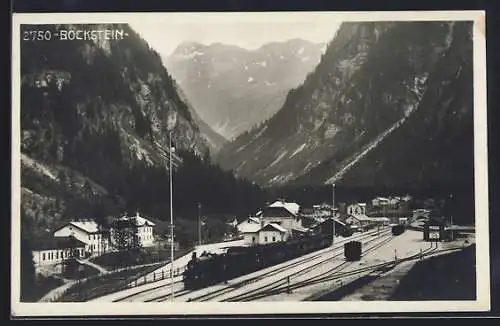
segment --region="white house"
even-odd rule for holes
[[[261,224],[259,222],[258,224],[254,223],[250,223],[246,225],[245,226],[245,227],[241,229],[240,234],[244,235],[243,236],[244,242],[247,245],[253,245],[258,244],[258,232],[261,228]]]
[[[86,219],[84,220],[76,220],[65,224],[54,231],[53,236],[56,237],[67,237],[72,236],[85,244],[85,252],[95,256],[106,252],[110,250],[110,246],[108,234],[108,231],[106,230],[93,220]]]
[[[247,245],[260,245],[278,242],[287,241],[289,231],[274,223],[269,223],[262,226],[255,224],[253,224],[246,229],[243,233],[244,239],[244,243]]]
[[[153,230],[155,223],[145,218],[140,216],[138,211],[135,216],[130,217],[125,215],[117,219],[118,221],[127,222],[131,223],[127,225],[134,228],[138,238],[139,242],[142,247],[150,247],[154,245],[154,235]],[[116,239],[113,239],[113,242],[116,242]],[[112,234],[116,234],[114,231]]]
[[[377,197],[372,200],[372,205],[373,207],[377,207],[387,205],[389,204],[389,198],[383,197]]]
[[[286,241],[287,239],[287,234],[288,234],[287,230],[280,226],[272,223],[270,223],[265,225],[256,233],[258,234],[259,244],[266,244],[270,243]]]
[[[287,236],[291,236],[293,230],[300,230],[304,229],[301,216],[294,213],[284,206],[268,206],[262,210],[261,218],[261,222],[262,226],[272,223],[280,226],[286,230]]]
[[[359,228],[365,228],[369,226],[374,224],[374,221],[370,218],[363,214],[356,214],[354,215],[350,215],[346,218],[345,222],[350,225],[355,226]]]
[[[259,227],[261,226],[261,222],[260,218],[256,217],[248,217],[248,218],[238,224],[237,225],[236,227],[239,233],[242,234],[247,233],[250,229],[250,231],[255,229],[255,225],[257,225]]]
[[[296,215],[298,214],[300,207],[297,203],[291,202],[287,202],[280,200],[278,200],[268,206],[269,207],[283,207],[285,208],[293,214]]]
[[[349,205],[347,209],[347,214],[350,215],[366,215],[367,210],[366,207],[366,203],[354,203],[356,204]]]
[[[86,244],[72,236],[66,237],[50,238],[36,245],[32,253],[35,266],[43,266],[56,264],[72,258],[83,258]]]

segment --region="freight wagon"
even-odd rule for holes
[[[401,224],[396,224],[398,225],[393,225],[391,231],[392,229],[392,234],[396,236],[401,234],[405,232],[405,225]]]
[[[361,259],[362,250],[362,246],[361,242],[357,241],[351,241],[344,244],[344,253],[346,260],[351,261],[357,261]]]

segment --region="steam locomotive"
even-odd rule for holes
[[[332,236],[327,234],[317,234],[298,237],[285,242],[277,242],[266,244],[247,247],[229,247],[226,252],[221,254],[209,254],[198,257],[193,253],[192,259],[189,261],[183,274],[183,281],[185,289],[195,289],[204,287],[215,284],[271,266],[332,245]]]

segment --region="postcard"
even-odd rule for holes
[[[490,310],[490,302],[485,25],[484,11],[302,12],[104,13],[14,14],[12,41],[12,208],[11,291],[12,315],[16,317],[225,315],[449,312]]]

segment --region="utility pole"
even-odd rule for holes
[[[201,245],[201,213],[201,204],[199,201],[198,206],[198,242],[201,247]]]
[[[333,236],[332,245],[336,244],[335,243],[335,231],[336,233],[335,226],[335,185],[333,182],[332,187],[332,220]]]
[[[172,195],[173,187],[173,180],[172,157],[172,153],[173,149],[172,142],[172,130],[169,133],[169,162],[170,168],[169,172],[170,180],[170,223],[171,229],[170,236],[171,244],[170,242],[171,256],[171,273],[170,271],[171,279],[171,300],[174,301],[174,274],[173,276],[174,268],[174,247],[173,249],[174,243],[174,235],[173,212],[173,193]]]

